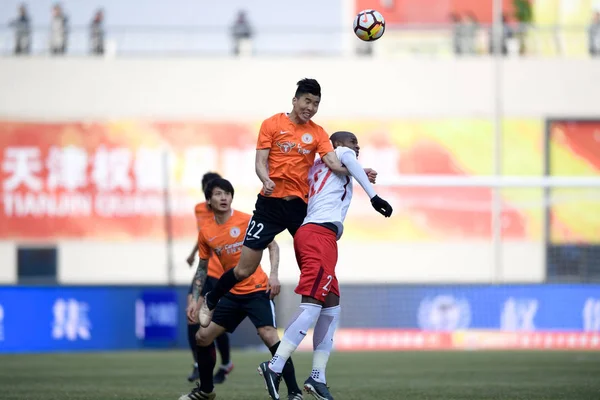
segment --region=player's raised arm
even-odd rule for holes
[[[371,203],[375,210],[386,217],[390,217],[393,211],[392,207],[389,203],[378,196],[369,180],[367,174],[356,158],[356,154],[352,151],[347,151],[341,156],[342,160],[341,161],[347,168],[351,176],[355,178],[367,194],[371,200]]]
[[[328,152],[323,158],[323,160],[329,169],[330,168],[333,172],[340,174],[345,175],[352,175],[345,166],[338,158],[335,152]],[[374,184],[376,180],[377,175],[376,171],[370,168],[365,168],[364,171],[366,173],[368,181]]]
[[[350,174],[349,172],[338,158],[334,151],[328,153],[323,156],[323,160],[326,165],[330,169],[335,173],[346,175]]]
[[[269,282],[270,298],[272,299],[277,296],[280,292],[281,286],[278,277],[278,272],[280,255],[279,246],[274,239],[268,246],[271,269],[269,278]]]

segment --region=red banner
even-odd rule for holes
[[[194,236],[196,231],[193,210],[196,203],[203,200],[200,184],[202,176],[208,169],[223,167],[216,162],[216,149],[228,154],[230,159],[241,161],[240,148],[248,148],[253,155],[255,133],[243,128],[225,124],[146,124],[121,122],[97,124],[44,124],[6,123],[0,124],[0,151],[2,211],[0,215],[0,238],[38,238],[87,237],[119,239],[136,237],[155,238],[165,237],[165,214],[169,202],[174,237]],[[170,195],[167,202],[165,194],[168,186]],[[228,130],[229,135],[222,135],[223,128]]]

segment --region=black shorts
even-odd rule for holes
[[[276,235],[287,229],[293,237],[302,224],[307,214],[307,205],[302,199],[298,198],[286,201],[280,198],[272,198],[263,196],[259,194],[253,215],[246,230],[246,235],[244,241],[244,246],[257,250],[263,250],[272,242]]]
[[[213,277],[207,276],[207,278],[205,282],[201,292],[201,296],[204,296],[214,288],[218,279]],[[189,289],[188,294],[192,294],[193,292],[194,282],[192,282]]]
[[[237,295],[229,293],[222,297],[215,308],[212,320],[215,324],[219,325],[225,328],[227,332],[232,333],[245,318],[249,317],[254,326],[257,328],[268,326],[276,327],[275,316],[275,307],[273,301],[269,299],[269,295],[265,290],[244,295]]]

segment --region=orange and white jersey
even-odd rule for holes
[[[326,132],[322,127],[311,121],[304,124],[294,124],[285,113],[279,113],[263,121],[260,129],[256,150],[266,149],[270,150],[268,158],[269,176],[276,186],[273,192],[269,197],[276,198],[281,198],[289,196],[297,196],[306,202],[308,195],[307,175],[308,171],[313,164],[317,153],[322,157],[333,150],[332,145]]]
[[[250,215],[239,211],[232,210],[232,214],[228,221],[221,225],[217,224],[214,217],[205,221],[198,235],[198,243],[200,258],[208,260],[211,254],[216,254],[224,271],[234,268],[238,264],[240,257],[246,230],[251,217]],[[231,292],[233,294],[241,295],[259,291],[266,291],[268,280],[267,276],[260,265],[257,269],[251,276],[235,285]]]
[[[196,218],[197,226],[199,232],[206,220],[214,220],[214,215],[212,211],[208,206],[206,202],[196,204],[194,211]],[[210,255],[208,267],[208,276],[218,279],[224,272],[223,268],[217,256],[214,253]]]
[[[343,225],[353,194],[353,180],[351,176],[340,175],[333,173],[321,159],[317,159],[309,172],[309,196],[307,214],[303,224],[312,223],[332,223],[336,225],[338,229],[337,239],[341,238],[343,231]],[[334,151],[340,160],[347,157],[351,157],[355,160],[357,155],[352,149],[345,147],[337,147]]]

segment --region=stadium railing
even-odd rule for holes
[[[385,40],[364,44],[353,37],[352,30],[337,26],[304,28],[276,26],[264,27],[256,30],[252,54],[258,56],[340,56],[350,49],[350,54],[364,54],[364,46],[372,45],[373,54],[382,54],[388,56],[416,56],[420,55],[441,57],[454,55],[454,45],[456,37],[455,27],[449,24],[435,25],[388,25]],[[106,31],[106,53],[110,55],[131,56],[232,56],[233,44],[229,26],[195,26],[181,27],[159,26],[107,26]],[[508,41],[508,55],[519,56],[586,58],[590,56],[588,26],[573,26],[530,25],[517,27],[512,25],[513,38]],[[90,55],[90,34],[88,26],[73,26],[70,28],[66,55]],[[490,53],[490,36],[491,26],[482,24],[473,29],[473,40],[467,55],[485,55]],[[32,30],[32,55],[48,55],[49,26],[34,26]],[[14,54],[14,29],[5,25],[0,27],[0,54],[7,56]],[[351,45],[346,47],[343,43],[349,41]]]

